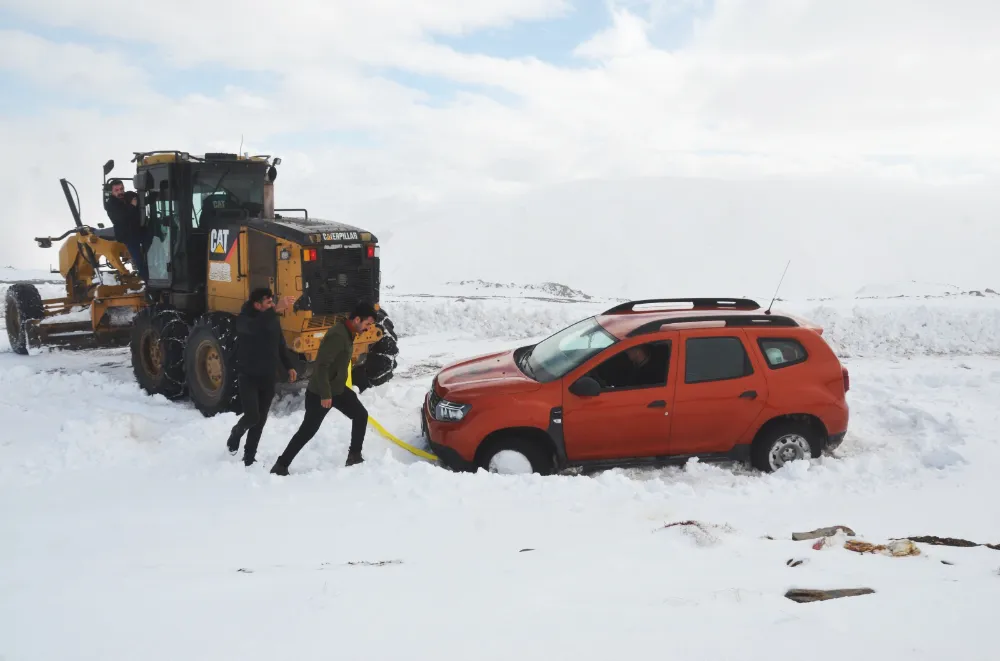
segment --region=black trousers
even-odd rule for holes
[[[254,461],[262,432],[275,392],[275,383],[273,378],[241,374],[238,377],[239,391],[243,409],[243,414],[232,430],[228,443],[229,450],[234,452],[238,449],[241,437],[249,431],[244,451],[244,463]]]
[[[327,414],[331,409],[336,409],[353,421],[349,453],[356,453],[361,451],[368,421],[368,412],[352,389],[346,388],[341,394],[332,398],[332,405],[330,410],[323,407],[319,396],[307,390],[305,397],[305,417],[299,428],[278,460],[286,468],[299,452],[317,432]]]

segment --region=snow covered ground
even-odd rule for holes
[[[283,479],[266,472],[302,419],[301,394],[287,392],[275,405],[262,439],[258,465],[247,469],[223,447],[235,415],[205,419],[190,405],[144,396],[132,380],[127,349],[13,355],[0,337],[0,659],[440,659],[645,658],[652,655],[680,659],[843,659],[845,655],[881,658],[936,659],[959,652],[964,659],[995,659],[990,627],[1000,603],[1000,550],[920,545],[916,558],[860,554],[836,545],[818,550],[790,535],[826,526],[846,525],[868,543],[924,534],[1000,543],[995,469],[1000,456],[1000,296],[879,287],[850,299],[783,301],[775,306],[820,321],[851,372],[852,430],[836,457],[794,464],[770,476],[733,466],[691,462],[683,468],[604,472],[589,476],[522,477],[454,474],[427,463],[369,432],[364,466],[343,468],[350,425],[333,414]],[[435,371],[448,361],[538,338],[610,304],[553,287],[500,288],[466,283],[443,286],[431,295],[395,290],[384,302],[402,336],[398,378],[362,398],[375,418],[404,440],[419,445],[417,409]],[[790,588],[872,588],[872,594],[806,605],[784,598]],[[42,295],[55,295],[60,286],[47,284]]]

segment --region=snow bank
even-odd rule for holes
[[[841,357],[865,356],[960,355],[1000,355],[1000,303],[978,307],[972,305],[962,308],[933,304],[878,308],[857,307],[849,311],[823,306],[806,311],[804,315],[824,326],[824,335]]]
[[[459,297],[450,298],[388,299],[384,304],[400,336],[439,334],[462,335],[486,339],[499,338],[520,339],[547,335],[574,322],[608,308],[610,304],[547,302],[529,299],[479,300]]]
[[[52,274],[49,270],[16,268],[10,266],[0,267],[0,284],[7,284],[17,282],[46,283],[62,283],[62,278],[58,272]]]
[[[855,301],[830,302],[819,305],[787,303],[774,311],[786,310],[817,322],[824,327],[824,336],[841,357],[873,356],[958,355],[1000,355],[1000,297],[982,299],[969,298],[962,301],[930,300],[881,302],[862,305]],[[611,304],[606,302],[560,303],[523,299],[479,300],[467,298],[428,298],[389,299],[384,303],[400,335],[448,334],[484,338],[526,339],[544,337],[574,322],[607,309]]]

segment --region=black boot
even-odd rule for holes
[[[349,467],[363,462],[364,460],[360,450],[351,450],[348,454],[345,466]]]
[[[259,437],[252,429],[244,445],[243,464],[248,467],[254,464],[257,450],[259,443]]]
[[[280,458],[274,465],[270,471],[271,474],[282,476],[288,476],[288,466],[282,463]]]

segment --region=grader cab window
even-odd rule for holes
[[[194,173],[192,196],[192,226],[198,228],[211,217],[255,217],[260,215],[263,209],[263,175],[245,170],[238,167],[200,170]]]
[[[168,195],[157,195],[152,207],[150,242],[147,252],[147,259],[150,279],[154,281],[170,280],[170,267],[172,242],[177,231],[177,220],[176,205]]]
[[[172,266],[176,239],[180,230],[177,206],[170,168],[165,165],[158,165],[145,170],[142,174],[144,179],[140,198],[144,216],[143,229],[147,241],[145,249],[149,281],[162,284],[171,282]]]

